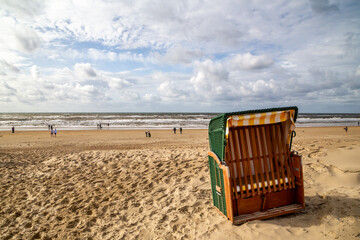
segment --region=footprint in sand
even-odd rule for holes
[[[79,219],[74,219],[76,220],[71,221],[67,224],[66,228],[70,229],[74,228],[78,225],[79,221]]]

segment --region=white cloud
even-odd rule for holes
[[[337,11],[339,10],[338,6],[334,4],[330,4],[329,0],[310,0],[311,4],[311,6],[312,10],[316,12],[321,13],[332,11]]]
[[[146,93],[143,97],[144,100],[150,102],[159,101],[160,99],[159,97],[154,94],[150,93]]]
[[[246,53],[244,54],[238,54],[234,56],[233,55],[229,61],[230,66],[231,64],[232,69],[236,69],[249,70],[260,69],[268,67],[272,65],[273,64],[273,60],[268,56],[264,55],[255,56],[250,53]]]
[[[0,60],[0,65],[3,70],[6,70],[13,73],[19,73],[20,71],[20,69],[13,64],[10,63],[5,60]]]
[[[283,68],[291,68],[296,67],[296,65],[289,61],[282,61],[284,62],[280,62],[280,66]]]
[[[17,92],[17,90],[5,82],[1,82],[0,80],[0,102],[10,102],[13,97],[16,96]]]
[[[92,68],[90,63],[76,63],[74,66],[74,70],[77,76],[81,78],[81,79],[92,78],[96,77],[97,75],[94,69]]]
[[[356,70],[355,76],[360,76],[360,65],[359,65]]]
[[[34,80],[38,80],[40,77],[40,68],[38,66],[34,65],[30,68],[30,71],[31,75]]]
[[[109,84],[109,87],[113,89],[120,89],[133,85],[130,82],[124,79],[113,77],[107,77],[105,78]]]
[[[190,63],[203,56],[203,54],[198,50],[193,50],[187,49],[181,46],[177,46],[167,49],[167,50],[166,54],[162,56],[158,56],[159,60],[164,63],[169,64],[186,64]]]
[[[15,19],[8,16],[0,15],[0,27],[2,30],[0,37],[0,42],[2,46],[12,50],[20,51],[26,53],[30,53],[37,49],[41,46],[41,41],[36,31],[30,27],[22,23],[20,23]]]
[[[161,83],[157,89],[158,92],[160,96],[163,100],[164,100],[185,99],[187,94],[182,88],[181,86],[177,86],[173,81],[168,81]]]

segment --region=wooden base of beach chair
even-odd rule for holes
[[[233,224],[235,225],[239,225],[252,220],[260,220],[279,216],[296,212],[304,208],[302,205],[298,204],[290,204],[292,205],[281,206],[283,207],[273,208],[265,211],[261,211],[248,214],[245,214],[234,217]]]

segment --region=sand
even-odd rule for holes
[[[265,220],[252,221],[239,226],[234,226],[215,210],[212,204],[207,156],[208,146],[207,130],[184,130],[184,134],[173,134],[171,130],[153,130],[151,138],[145,138],[145,131],[113,131],[105,130],[83,131],[59,131],[56,138],[51,138],[49,132],[0,132],[0,239],[273,239],[360,239],[360,127],[350,127],[347,135],[341,127],[332,128],[298,128],[292,148],[303,155],[306,209],[298,213]]]

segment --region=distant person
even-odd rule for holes
[[[53,126],[51,124],[50,127],[51,131],[53,131]]]
[[[99,128],[102,129],[102,125],[100,124],[99,123]]]
[[[360,121],[358,121],[358,127],[360,125]]]
[[[50,123],[48,126],[48,130],[50,130]]]
[[[146,137],[148,137],[148,132],[146,130],[145,133]]]
[[[348,128],[347,125],[344,129],[346,132],[347,133],[348,132]]]
[[[180,127],[180,134],[182,134],[182,127]]]
[[[174,134],[176,134],[176,127],[174,127],[173,130]]]
[[[12,133],[15,133],[15,127],[13,125],[12,129]]]
[[[151,137],[151,134],[149,130],[148,135],[148,137]]]
[[[55,129],[54,131],[54,135],[56,138],[57,130],[58,129]]]
[[[53,129],[51,129],[51,137],[53,137]]]

